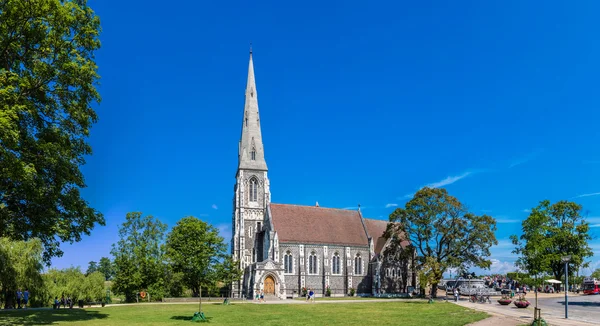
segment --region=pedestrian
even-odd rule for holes
[[[20,288],[17,291],[16,295],[17,303],[17,309],[21,309],[21,304],[22,292]]]
[[[27,288],[26,288],[24,292],[23,293],[23,301],[24,307],[26,310],[27,306],[29,297],[29,292]]]
[[[458,302],[459,293],[457,288],[454,288],[454,292],[455,302]]]
[[[259,291],[257,290],[255,290],[255,298],[254,298],[257,303],[259,300]]]
[[[261,289],[260,296],[260,302],[265,302],[264,297],[264,293]]]
[[[310,288],[309,297],[312,302],[314,302],[314,296],[315,294],[312,288],[311,290]]]

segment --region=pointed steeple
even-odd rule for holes
[[[245,94],[245,99],[244,114],[242,124],[242,133],[239,145],[239,160],[238,169],[247,169],[267,171],[267,166],[264,157],[264,150],[262,141],[257,94],[252,54],[252,49],[250,46],[250,54],[247,84]]]

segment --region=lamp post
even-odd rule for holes
[[[565,319],[568,319],[568,264],[571,259],[571,255],[567,255],[562,257],[562,260],[565,264]]]

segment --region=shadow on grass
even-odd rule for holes
[[[193,317],[194,316],[173,316],[169,319],[178,320],[191,321]],[[213,317],[209,317],[205,316],[205,317],[209,322],[212,318],[213,320]]]
[[[50,309],[46,310],[25,310],[3,311],[0,315],[0,325],[47,325],[59,322],[81,322],[107,318],[108,314],[101,313],[97,311],[90,311],[83,309],[61,309],[55,310]]]

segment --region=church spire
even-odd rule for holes
[[[267,170],[266,163],[264,157],[264,151],[261,133],[257,94],[252,54],[252,48],[250,45],[250,53],[247,83],[245,94],[245,99],[244,114],[242,124],[242,133],[239,145],[239,162],[238,169]]]

